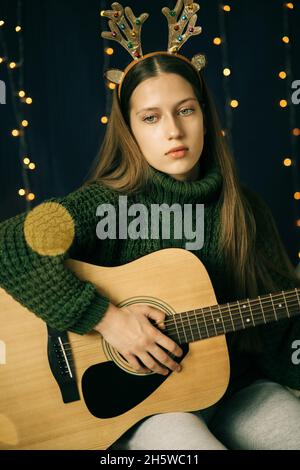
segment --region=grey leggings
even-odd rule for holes
[[[281,449],[288,450],[300,450],[300,400],[284,387],[276,383],[263,380],[258,380],[231,396],[204,410],[193,412],[176,412],[154,415],[137,424],[116,442],[111,449],[152,450],[186,450],[219,450],[232,449],[269,450]]]

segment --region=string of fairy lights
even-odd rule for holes
[[[300,129],[296,127],[296,107],[291,100],[292,85],[294,78],[293,79],[292,60],[292,55],[291,51],[292,43],[290,32],[290,20],[295,7],[293,2],[286,2],[282,4],[282,22],[283,30],[281,39],[285,54],[284,68],[278,72],[278,78],[284,82],[285,82],[285,89],[286,99],[280,99],[279,104],[282,109],[287,108],[289,121],[289,145],[290,155],[283,157],[282,162],[285,167],[290,169],[292,173],[291,176],[293,183],[294,213],[296,229],[299,231],[300,227],[300,211],[299,207],[300,195],[299,163],[297,160],[297,139],[300,135]],[[298,246],[298,258],[300,258],[300,243]]]
[[[292,196],[294,200],[294,212],[296,229],[300,228],[299,206],[300,194],[299,169],[299,162],[297,162],[297,143],[296,139],[300,136],[300,130],[296,125],[296,114],[295,107],[289,98],[291,94],[293,78],[292,73],[292,59],[289,20],[289,16],[295,8],[294,3],[290,2],[285,2],[281,4],[283,19],[283,30],[281,40],[283,46],[285,50],[285,58],[284,69],[278,72],[278,77],[286,82],[286,99],[280,99],[278,104],[282,109],[288,107],[289,109],[289,116],[290,138],[289,140],[291,156],[282,158],[283,165],[292,169],[293,192]],[[229,79],[232,73],[229,62],[228,48],[228,44],[226,32],[226,17],[232,10],[231,4],[218,3],[218,13],[220,36],[213,37],[213,44],[222,48],[221,52],[222,62],[223,85],[224,93],[226,98],[225,111],[225,130],[222,131],[226,136],[232,147],[232,115],[233,109],[239,107],[239,101],[231,97],[230,84]],[[300,260],[300,245],[299,243],[297,256]]]
[[[8,24],[5,18],[0,18],[0,42],[2,49],[0,59],[0,67],[7,67],[8,87],[11,93],[11,100],[16,127],[10,131],[10,136],[15,139],[18,139],[18,155],[21,169],[23,188],[17,188],[17,194],[25,200],[26,211],[31,208],[31,202],[35,199],[36,195],[31,191],[30,174],[36,169],[36,165],[30,158],[28,147],[28,142],[26,133],[29,126],[28,118],[26,120],[27,106],[32,105],[33,100],[24,89],[24,44],[22,20],[22,0],[18,0],[16,13],[17,25]],[[10,34],[17,34],[17,49],[18,59],[12,57],[8,49],[6,40]]]

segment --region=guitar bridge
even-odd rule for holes
[[[60,332],[57,330],[52,328],[47,325],[48,335],[48,347],[47,349],[49,365],[53,375],[60,389],[62,397],[64,403],[67,403],[80,400],[79,392],[75,375],[75,369],[73,364],[72,353],[68,337],[67,332]]]

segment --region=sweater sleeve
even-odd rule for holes
[[[258,287],[260,295],[276,292],[283,290],[293,289],[300,286],[300,281],[290,261],[279,234],[277,227],[270,209],[260,196],[253,193],[251,197],[257,228],[256,243],[257,251],[263,258],[263,267],[267,272],[270,279],[273,285],[272,289],[264,284],[258,278]],[[272,380],[288,386],[292,388],[300,389],[300,365],[295,363],[292,358],[295,351],[293,347],[300,338],[300,316],[296,316],[291,319],[282,320],[265,325],[259,327],[263,347],[261,352],[257,358],[257,365],[266,377]]]
[[[0,224],[0,286],[6,290],[13,298],[45,321],[52,327],[62,331],[68,330],[81,334],[88,332],[100,321],[107,309],[109,300],[98,293],[95,286],[91,283],[82,281],[68,269],[64,265],[64,261],[68,258],[91,246],[95,242],[96,234],[96,206],[103,201],[107,202],[108,192],[100,191],[101,186],[95,184],[83,187],[63,198],[52,198],[42,203],[27,213],[20,214]]]

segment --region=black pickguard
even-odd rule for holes
[[[82,392],[87,407],[92,415],[99,418],[110,418],[118,416],[124,413],[140,403],[153,393],[170,375],[164,376],[157,374],[153,374],[144,376],[134,375],[126,372],[119,368],[113,361],[97,364],[92,366],[85,371],[82,378]],[[188,345],[180,345],[184,352],[183,356],[176,361],[179,362],[184,358],[188,351]]]

